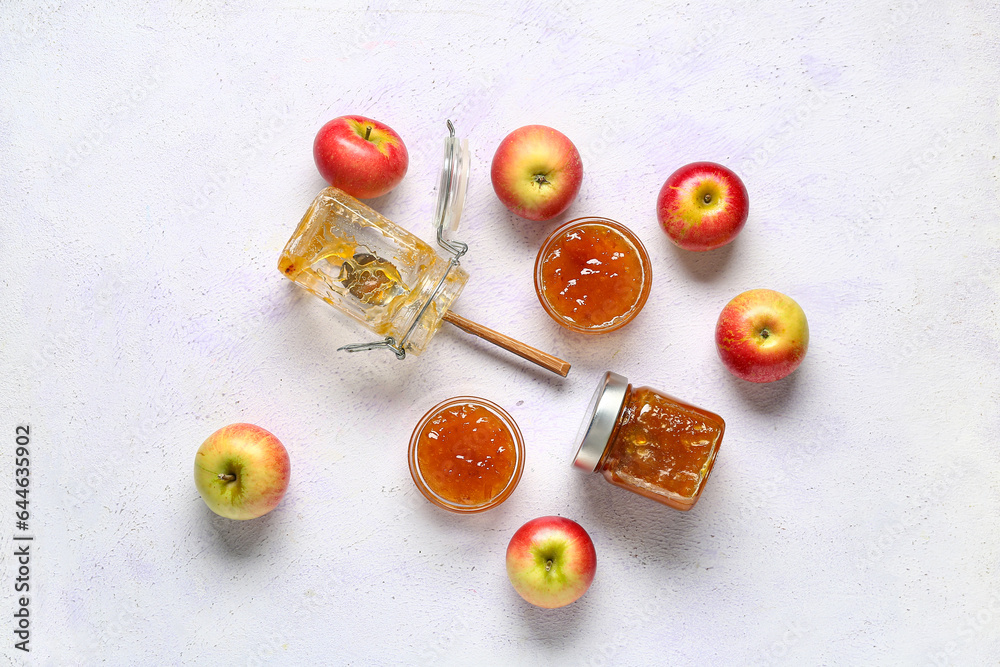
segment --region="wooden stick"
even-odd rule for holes
[[[444,313],[443,319],[467,333],[477,336],[511,352],[548,370],[561,376],[566,377],[571,367],[569,363],[525,344],[517,340],[476,323],[449,310]]]

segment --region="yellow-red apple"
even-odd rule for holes
[[[194,466],[195,484],[202,498],[212,511],[224,517],[241,520],[256,518],[274,509],[283,497],[289,484],[290,464],[286,449],[274,435],[259,426],[245,423],[236,423],[222,428],[211,435],[198,449]]]
[[[506,569],[512,585],[522,598],[533,605],[545,608],[555,608],[565,606],[579,599],[590,587],[596,571],[596,552],[589,534],[577,523],[569,519],[556,516],[546,516],[529,521],[516,531],[509,543],[506,553]]]
[[[491,179],[494,190],[501,202],[516,215],[535,221],[549,220],[565,211],[577,196],[582,182],[583,172],[580,154],[570,139],[555,129],[541,125],[528,125],[513,131],[504,138],[494,155],[491,167]]]
[[[717,322],[715,336],[718,353],[725,366],[736,376],[752,382],[763,383],[775,381],[785,377],[797,368],[806,354],[809,340],[809,329],[805,314],[797,302],[782,293],[768,289],[754,289],[739,294],[724,307]]]
[[[749,212],[748,193],[743,183],[735,173],[723,165],[710,162],[695,162],[682,167],[670,175],[660,190],[657,201],[657,215],[659,223],[672,241],[681,248],[694,251],[706,251],[720,247],[732,241],[745,225]]]
[[[396,132],[383,123],[358,115],[337,117],[325,124],[316,135],[313,149],[316,165],[322,177],[330,184],[357,198],[372,198],[388,193],[403,179],[408,167],[408,152],[402,140]]]

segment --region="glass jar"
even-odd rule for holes
[[[343,346],[341,350],[358,351],[384,347],[393,351],[400,360],[408,353],[418,354],[424,350],[470,277],[459,265],[459,259],[468,249],[464,243],[445,239],[445,232],[457,230],[466,197],[470,161],[467,142],[456,139],[454,125],[448,120],[449,135],[446,140],[435,215],[438,245],[449,255],[444,258],[431,246],[352,196],[332,186],[321,191],[306,212],[281,254],[277,268],[283,275],[383,337],[384,341]]]
[[[536,258],[534,278],[536,292],[543,307],[554,320],[566,328],[584,334],[607,333],[623,327],[636,317],[646,303],[651,287],[651,265],[645,249],[637,237],[625,226],[607,218],[590,217],[573,220],[556,229],[544,242]]]
[[[608,482],[680,510],[689,510],[697,501],[712,470],[725,429],[724,420],[717,415],[684,402],[649,387],[634,388],[625,377],[607,371],[594,395],[583,423],[574,465],[582,469],[603,474]]]
[[[524,465],[524,443],[517,425],[507,412],[493,402],[478,397],[458,396],[440,403],[425,414],[414,430],[409,443],[408,459],[411,475],[417,488],[431,502],[441,508],[459,513],[478,513],[497,506],[507,499],[519,483]]]
[[[460,266],[453,266],[428,244],[355,198],[332,186],[321,191],[307,211],[281,254],[278,267],[285,276],[361,323],[377,334],[405,342],[405,352],[419,354],[440,327],[444,316],[467,283],[469,276]]]

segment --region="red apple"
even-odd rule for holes
[[[556,516],[546,516],[529,521],[516,531],[511,539],[506,552],[506,566],[509,579],[517,592],[529,603],[544,608],[555,608],[565,606],[579,599],[588,589],[594,577],[596,566],[596,553],[591,538],[581,526],[572,520]]]
[[[221,428],[210,436],[198,449],[194,467],[195,484],[201,496],[210,509],[221,516],[240,520],[256,518],[272,510],[280,501],[288,488],[290,473],[290,463],[286,449],[274,435],[259,426],[245,423],[238,423]]]
[[[564,212],[577,196],[582,182],[583,170],[580,155],[574,144],[563,134],[552,128],[541,125],[528,125],[511,132],[500,144],[493,158],[491,169],[492,185],[499,199],[512,212],[522,217],[536,221],[548,220]]]
[[[315,162],[322,177],[332,185],[357,198],[373,198],[387,193],[400,183],[408,168],[408,152],[399,135],[387,125],[362,116],[352,115],[335,118],[324,125],[316,135],[313,149]]]
[[[660,224],[671,240],[681,248],[694,251],[706,251],[720,247],[732,241],[745,225],[748,217],[749,207],[747,190],[738,176],[725,166],[710,162],[695,162],[682,167],[670,175],[660,190],[657,201],[657,216]]]
[[[767,289],[754,289],[740,294],[729,302],[720,314],[715,331],[716,346],[723,363],[736,376],[752,382],[762,383],[775,381],[785,377],[797,368],[805,356],[808,347],[809,333],[806,317],[802,309],[793,299],[779,292]]]

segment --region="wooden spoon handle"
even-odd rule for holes
[[[462,330],[492,343],[565,378],[571,367],[569,363],[554,356],[527,345],[515,339],[495,331],[448,310],[444,315],[443,319]]]

